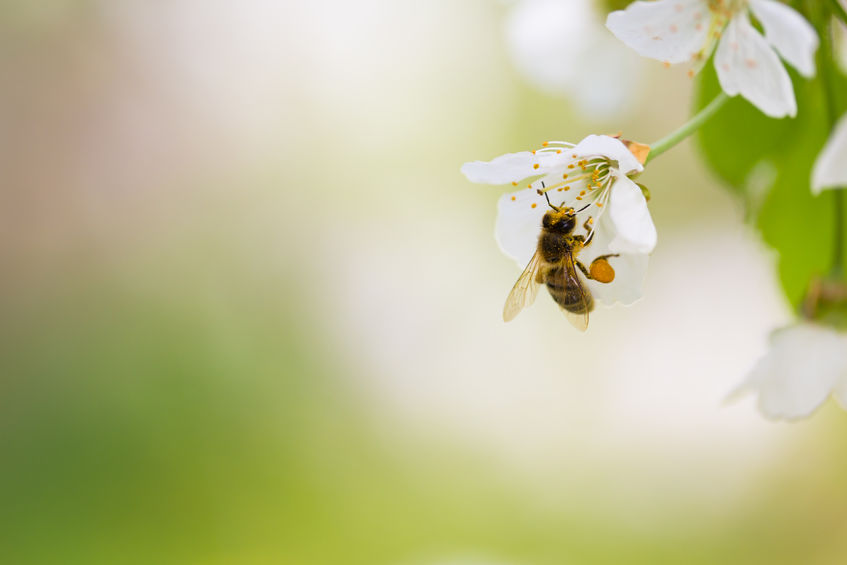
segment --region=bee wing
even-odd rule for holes
[[[503,316],[504,321],[508,322],[515,318],[520,311],[533,303],[537,295],[539,284],[536,279],[542,262],[539,252],[536,251],[510,292],[504,305]]]
[[[565,260],[567,283],[572,292],[578,296],[581,307],[582,313],[576,313],[566,310],[560,306],[560,308],[572,325],[580,331],[585,332],[588,326],[591,303],[589,292],[586,288],[577,271],[572,254],[568,254]]]

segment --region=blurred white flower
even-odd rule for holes
[[[640,60],[611,38],[603,27],[602,20],[593,0],[522,0],[514,4],[506,19],[506,38],[510,55],[517,69],[531,85],[545,92],[569,97],[581,112],[607,118],[611,113],[626,111],[641,75],[639,71]]]
[[[587,281],[595,297],[609,304],[616,302],[631,303],[640,297],[649,254],[656,245],[657,235],[642,190],[628,176],[643,171],[643,166],[623,142],[610,136],[590,135],[575,145],[564,142],[548,142],[540,150],[502,155],[488,162],[477,161],[464,164],[461,171],[473,182],[492,184],[518,183],[528,178],[536,178],[526,188],[503,196],[499,199],[496,238],[501,250],[524,268],[536,250],[543,215],[548,208],[547,196],[556,207],[585,208],[577,225],[582,225],[589,215],[593,217],[594,240],[579,256],[589,262],[599,255],[620,254],[615,260],[615,280],[608,285]]]
[[[796,115],[796,102],[790,78],[777,53],[805,77],[812,77],[815,72],[814,55],[819,43],[815,30],[797,11],[775,0],[659,0],[654,2],[636,1],[623,10],[612,12],[607,19],[606,25],[616,36],[640,54],[670,64],[694,62],[697,71],[705,62],[718,42],[714,62],[721,88],[731,96],[740,94],[767,115],[776,118]],[[764,38],[750,22],[749,11],[758,20],[765,32]]]
[[[847,187],[847,113],[839,121],[831,133],[829,138],[817,158],[813,168],[811,189],[814,194],[819,194],[823,189],[842,188]]]
[[[757,362],[744,383],[729,396],[733,397],[748,392],[759,393],[758,403],[761,411],[768,418],[793,420],[808,416],[832,394],[843,406],[847,400],[847,335],[825,326],[808,322],[801,322],[775,331],[771,336],[769,351]]]

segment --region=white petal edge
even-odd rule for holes
[[[759,394],[758,404],[761,412],[769,418],[791,420],[806,417],[821,405],[831,393],[844,391],[844,383],[847,378],[847,336],[827,327],[811,323],[800,323],[777,330],[772,334],[768,351],[756,364],[745,381],[731,396],[744,392],[754,392]]]
[[[489,161],[476,161],[465,163],[461,168],[461,172],[472,182],[497,185],[520,181],[529,177],[536,176],[547,173],[567,160],[566,153],[558,154],[551,152],[525,152],[504,154]]]
[[[498,201],[498,211],[495,229],[495,238],[502,252],[517,262],[518,266],[522,269],[526,266],[537,248],[538,239],[541,229],[541,222],[544,214],[549,208],[544,197],[531,189],[524,189],[519,191],[503,195]]]
[[[750,8],[754,15],[761,23],[764,29],[766,39],[777,51],[782,57],[805,77],[810,78],[815,75],[815,63],[814,56],[819,44],[818,36],[813,26],[798,12],[785,4],[772,0],[750,0]]]
[[[621,254],[617,257],[608,258],[609,264],[615,269],[615,279],[610,283],[601,283],[590,280],[586,281],[588,287],[595,299],[609,306],[619,303],[629,305],[641,298],[642,294],[643,283],[646,276],[649,259],[649,254]],[[590,246],[586,247],[580,254],[578,258],[588,267],[596,256],[614,253],[609,247],[613,234],[613,227],[610,222],[608,214],[604,214],[599,220],[594,238]]]
[[[632,3],[626,9],[610,13],[606,22],[607,28],[619,39],[642,56],[670,63],[682,63],[690,60],[707,46],[711,15],[707,0],[659,0],[650,2],[638,1]]]
[[[812,173],[812,183],[811,187],[813,194],[819,194],[823,189],[842,188],[847,187],[847,113],[840,118],[815,162]]]
[[[796,115],[796,102],[792,85],[788,74],[779,58],[767,42],[750,23],[745,11],[735,16],[730,22],[721,39],[716,52],[714,61],[719,81],[723,90],[731,96],[740,94],[767,115],[776,118]]]
[[[607,214],[609,218],[614,235],[609,245],[610,250],[615,253],[627,253],[648,254],[654,250],[657,240],[657,233],[648,209],[647,204],[640,187],[626,176],[622,176],[613,182],[609,199]]]
[[[569,153],[575,154],[579,157],[604,157],[613,161],[617,161],[619,170],[625,174],[643,171],[643,167],[625,145],[619,139],[604,135],[592,135],[586,137],[575,146]]]

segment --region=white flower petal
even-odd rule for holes
[[[840,188],[847,187],[847,113],[839,120],[821,152],[819,154],[814,165],[812,173],[812,193],[819,194],[823,189]]]
[[[670,63],[680,63],[690,60],[707,47],[711,16],[707,0],[660,0],[653,2],[635,1],[624,10],[612,12],[607,18],[606,25],[611,32],[627,45],[643,56]]]
[[[582,140],[570,151],[571,155],[575,154],[579,157],[603,157],[613,161],[617,161],[617,168],[625,174],[642,171],[643,167],[635,157],[619,139],[604,135],[589,135]]]
[[[767,42],[750,23],[745,11],[735,16],[728,25],[718,46],[715,56],[715,65],[719,81],[723,90],[731,96],[740,94],[767,115],[776,118],[796,115],[796,102],[790,78],[779,58]]]
[[[621,176],[612,184],[607,213],[610,221],[613,237],[609,245],[610,251],[618,253],[635,253],[646,254],[652,252],[657,242],[657,233],[648,209],[646,201],[640,188],[626,176]]]
[[[472,182],[488,184],[503,184],[511,182],[517,182],[529,177],[545,174],[567,160],[566,155],[553,152],[540,152],[536,153],[526,151],[502,155],[488,162],[476,161],[465,163],[461,168],[461,172]]]
[[[769,418],[795,419],[809,416],[837,388],[842,387],[847,375],[847,336],[830,328],[810,323],[802,323],[781,329],[773,333],[768,353],[759,360],[738,391],[753,391],[759,393],[759,408]]]
[[[500,248],[505,254],[515,260],[521,269],[526,266],[536,250],[543,215],[549,209],[545,197],[530,189],[526,189],[503,195],[498,202],[498,212],[495,230],[495,237]]]
[[[618,302],[625,304],[630,304],[642,297],[642,287],[646,274],[649,260],[649,256],[645,254],[619,254],[619,257],[610,257],[608,261],[615,271],[615,279],[609,283],[601,283],[591,280],[585,281],[594,298],[607,305],[613,305]],[[609,247],[614,230],[607,213],[600,218],[592,243],[581,252],[579,258],[587,268],[595,258],[599,256],[614,253]]]
[[[754,15],[761,23],[764,29],[766,39],[778,52],[784,59],[806,77],[812,77],[815,73],[815,65],[814,56],[819,44],[819,40],[816,32],[812,25],[799,13],[790,7],[774,0],[751,0],[749,5]]]

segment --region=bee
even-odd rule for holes
[[[590,216],[583,225],[588,235],[573,234],[577,220],[577,214],[586,208],[575,212],[573,208],[560,208],[550,204],[550,209],[542,217],[542,228],[535,253],[513,287],[504,305],[503,318],[507,322],[513,319],[521,310],[534,302],[540,284],[544,283],[553,300],[557,303],[573,326],[583,332],[587,329],[590,313],[594,306],[593,298],[577,270],[588,279],[603,283],[611,283],[615,277],[615,271],[607,260],[617,254],[602,255],[594,259],[588,268],[577,258],[581,250],[590,244],[594,234]]]

